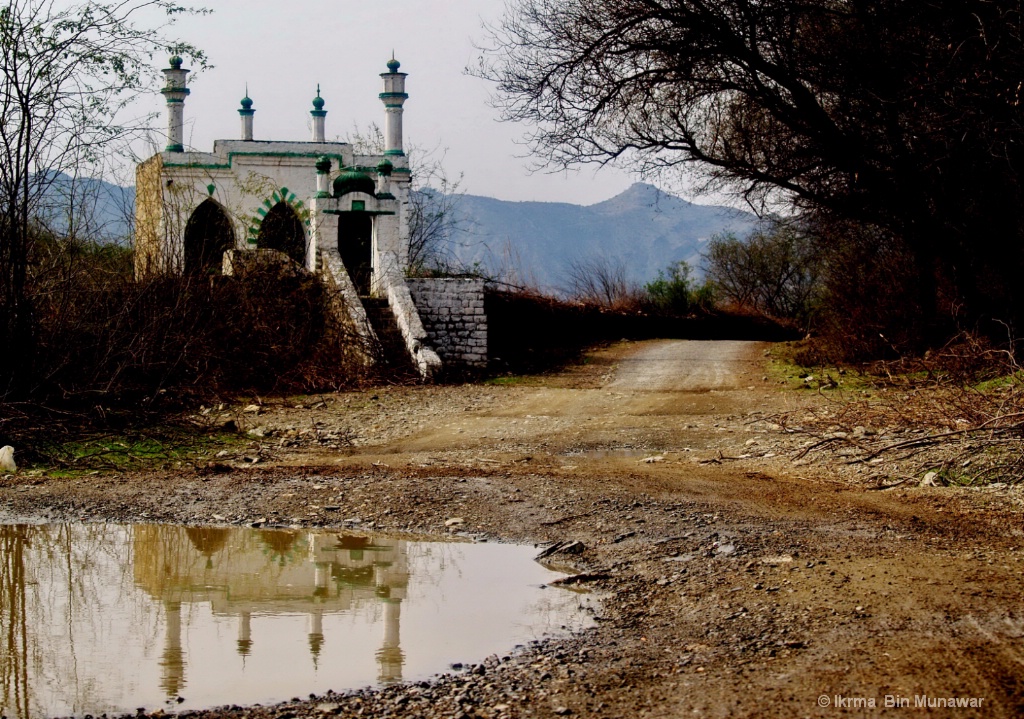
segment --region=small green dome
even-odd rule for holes
[[[397,73],[400,67],[400,62],[396,60],[393,55],[391,60],[387,62],[387,67],[391,73]]]
[[[313,107],[318,111],[322,110],[325,104],[325,100],[318,95],[312,100]]]
[[[174,55],[169,59],[169,63],[172,69],[176,70],[180,70],[183,63],[183,59],[178,55]]]
[[[366,194],[373,195],[376,188],[376,183],[369,175],[355,170],[350,170],[340,174],[333,182],[333,193],[334,197],[340,197],[346,194],[354,192],[361,192]]]
[[[386,177],[391,175],[393,170],[393,165],[388,159],[384,159],[376,166],[377,173]]]
[[[252,108],[253,104],[253,100],[246,95],[240,102],[243,109],[248,110]]]
[[[331,159],[326,156],[321,156],[315,164],[317,171],[325,174],[330,172],[331,166]]]

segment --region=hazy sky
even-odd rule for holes
[[[254,101],[255,139],[308,140],[311,102],[319,82],[325,103],[328,139],[344,135],[356,125],[383,124],[383,107],[377,96],[392,48],[408,76],[405,121],[405,143],[446,152],[444,163],[450,176],[464,173],[464,191],[509,200],[543,200],[591,204],[616,195],[638,179],[622,171],[587,169],[568,175],[531,172],[527,149],[519,142],[528,128],[497,121],[497,112],[488,105],[491,83],[466,75],[465,68],[476,63],[479,45],[487,40],[482,25],[500,20],[505,0],[390,0],[383,2],[340,0],[209,0],[213,15],[181,19],[172,32],[207,51],[214,68],[195,77],[185,108],[185,145],[209,152],[215,139],[239,137],[239,103],[248,82],[249,95]],[[160,123],[166,123],[162,102],[155,98],[153,108],[161,111]]]

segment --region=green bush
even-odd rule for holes
[[[710,283],[706,282],[699,286],[694,286],[689,265],[684,261],[678,261],[669,265],[667,269],[658,273],[658,277],[644,286],[647,301],[658,311],[672,314],[683,315],[696,311],[706,312],[714,306],[714,288]]]

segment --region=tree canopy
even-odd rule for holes
[[[1003,0],[515,0],[493,34],[494,50],[484,55],[482,73],[497,82],[497,99],[506,119],[529,123],[532,149],[553,165],[617,162],[649,173],[691,171],[712,187],[737,192],[761,208],[778,202],[815,215],[816,224],[831,218],[873,226],[911,249],[928,307],[948,288],[978,315],[1024,320],[1024,297],[1017,280],[1024,265],[1024,214],[1020,177],[1024,148],[1021,96],[1024,73],[1021,2]]]

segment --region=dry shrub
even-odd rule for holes
[[[794,456],[794,460],[827,452],[827,459],[876,468],[873,478],[880,481],[894,477],[900,482],[921,480],[931,471],[930,483],[971,485],[995,482],[1018,483],[1024,480],[1024,375],[1011,349],[995,347],[986,337],[963,332],[941,349],[918,356],[867,364],[857,379],[871,387],[854,392],[842,390],[844,382],[828,373],[816,379],[821,386],[833,388],[822,405],[781,414],[774,419],[788,432],[807,435],[804,446]]]
[[[132,276],[130,252],[120,247],[54,244],[37,269],[33,294],[36,320],[31,382],[13,387],[0,399],[0,441],[16,427],[33,424],[32,417],[77,418],[86,421],[105,420],[122,413],[126,422],[137,421],[139,414],[180,406],[185,399],[213,397],[228,393],[301,392],[339,388],[358,379],[363,367],[357,359],[358,342],[328,313],[328,291],[317,278],[267,267],[247,274],[243,278],[199,275],[158,276],[137,280]]]
[[[625,260],[621,258],[612,258],[600,255],[575,259],[568,266],[566,276],[567,282],[566,293],[573,301],[615,311],[635,311],[641,308],[645,297],[643,290],[634,282],[630,280]]]

